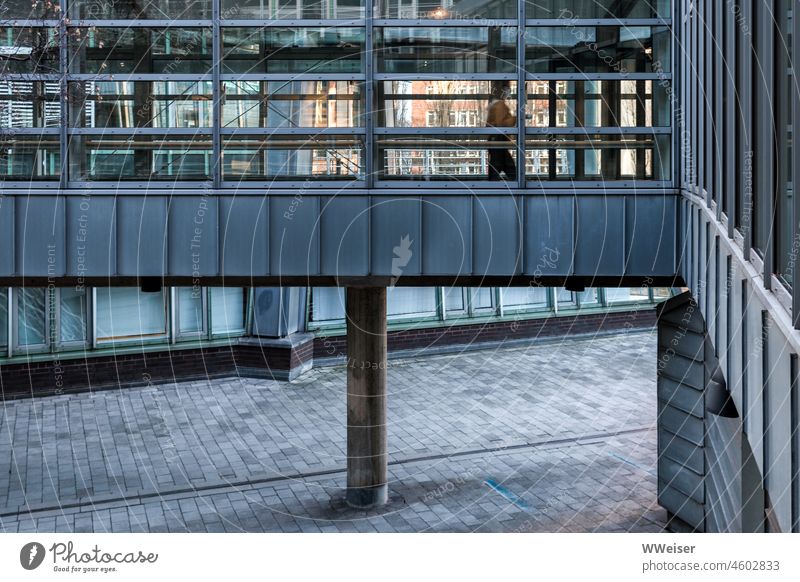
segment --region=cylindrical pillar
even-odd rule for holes
[[[386,413],[387,363],[387,334],[386,303],[387,291],[385,287],[367,287],[363,288],[347,288],[346,304],[347,326],[347,479],[346,503],[360,509],[385,504],[388,496],[387,471],[387,436]]]

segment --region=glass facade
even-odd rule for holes
[[[175,287],[147,293],[133,287],[97,288],[5,288],[0,288],[0,361],[15,357],[76,352],[89,354],[127,346],[147,347],[157,351],[171,344],[205,342],[248,335],[251,331],[251,289],[234,287]],[[387,309],[390,327],[395,329],[497,320],[549,317],[587,311],[652,309],[652,304],[672,296],[670,288],[590,289],[575,294],[562,288],[530,287],[497,288],[396,287],[389,289]],[[345,293],[341,287],[312,288],[307,298],[305,326],[307,330],[334,334],[345,331]]]
[[[63,3],[12,1],[3,4],[8,25],[0,29],[0,128],[17,130],[2,141],[0,175],[7,187],[24,186],[32,180],[76,188],[88,183],[148,184],[168,188],[192,188],[209,180],[218,188],[254,188],[275,182],[362,187],[418,187],[420,181],[454,182],[470,187],[512,185],[522,188],[604,181],[666,185],[672,182],[671,106],[665,89],[671,81],[671,2],[659,1],[397,0],[150,0],[135,3],[106,0],[74,0]],[[42,26],[13,26],[21,21]]]
[[[390,327],[405,328],[418,325],[429,326],[443,325],[454,321],[468,323],[473,320],[479,321],[556,316],[560,313],[576,313],[581,311],[614,309],[635,310],[642,306],[661,301],[672,296],[672,288],[593,288],[580,292],[571,292],[562,288],[530,287],[489,287],[473,288],[451,287],[397,287],[390,289],[387,295],[387,313]],[[315,287],[311,291],[307,328],[312,331],[344,330],[345,325],[345,294],[342,288]]]
[[[235,288],[175,287],[156,292],[144,292],[135,287],[93,288],[74,287],[52,288],[5,288],[0,288],[0,360],[13,356],[81,351],[135,345],[165,349],[166,344],[187,341],[206,341],[244,335],[248,329],[249,289]]]

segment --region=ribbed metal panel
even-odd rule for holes
[[[339,277],[382,278],[417,277],[416,284],[424,284],[423,278],[481,277],[524,276],[551,285],[557,277],[581,277],[588,286],[597,277],[639,277],[645,285],[647,276],[670,280],[676,277],[676,199],[667,195],[482,195],[440,194],[366,195],[321,193],[221,195],[200,190],[195,194],[126,194],[5,195],[0,206],[0,244],[7,250],[0,259],[0,276],[13,285],[12,277],[81,277],[112,278],[103,284],[115,284],[114,277],[216,278],[229,277],[308,277],[310,284],[329,284]]]

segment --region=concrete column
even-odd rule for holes
[[[388,496],[387,469],[386,389],[387,383],[387,332],[386,305],[387,292],[385,287],[370,287],[366,288],[346,288],[347,335],[347,481],[346,502],[352,507],[365,508],[385,504]]]

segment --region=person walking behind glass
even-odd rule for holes
[[[486,126],[502,128],[515,126],[517,121],[506,103],[510,90],[509,81],[493,81],[491,89],[491,97],[488,104]],[[516,180],[516,166],[510,148],[498,147],[488,147],[488,180],[499,180],[503,174],[505,180]],[[501,142],[513,144],[512,136],[498,133],[489,136],[488,142]]]

